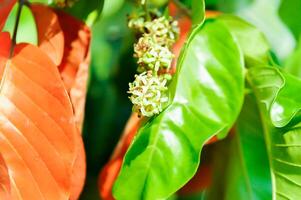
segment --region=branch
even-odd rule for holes
[[[27,0],[19,0],[19,3],[17,13],[15,24],[13,32],[12,43],[12,45],[10,49],[10,57],[12,57],[15,45],[16,45],[17,30],[18,30],[19,23],[22,10],[24,4],[27,4]]]

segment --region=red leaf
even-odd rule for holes
[[[90,48],[91,32],[88,26],[87,27],[84,23],[65,13],[58,11],[57,13],[60,24],[64,34],[65,39],[64,54],[62,62],[59,68],[61,75],[66,87],[68,93],[69,93],[71,101],[73,105],[75,118],[78,127],[81,131],[83,122],[86,93],[87,87],[88,75],[90,60]]]
[[[77,155],[76,159],[74,163],[72,171],[71,186],[71,193],[70,200],[77,200],[79,197],[81,193],[85,182],[86,172],[86,159],[84,146],[81,135],[80,136],[79,130],[76,138],[77,154]]]
[[[78,151],[76,144],[76,138],[77,132],[74,120],[71,104],[56,66],[52,62],[39,48],[29,44],[21,44],[16,46],[11,60],[7,58],[9,48],[6,46],[1,46],[0,53],[0,59],[1,69],[5,68],[1,81],[0,88],[0,151],[9,172],[9,177],[12,199],[17,200],[38,200],[45,199],[68,200],[70,196],[72,171]],[[0,38],[0,44],[10,44],[10,39],[6,33],[1,33]]]
[[[40,48],[57,64],[67,91],[70,97],[73,106],[76,123],[79,129],[81,131],[83,122],[88,76],[90,60],[90,48],[91,32],[88,26],[87,26],[82,22],[67,14],[61,11],[54,11],[49,7],[38,4],[33,4],[31,7],[38,27],[39,43]]]
[[[1,32],[5,24],[7,17],[8,17],[11,10],[16,2],[16,0],[0,0],[0,30]]]
[[[33,14],[36,22],[38,35],[38,44],[41,49],[51,58],[56,65],[60,64],[62,60],[64,51],[64,35],[58,20],[58,18],[56,14],[51,8],[41,4],[31,4],[30,8],[31,8]]]

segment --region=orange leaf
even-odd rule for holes
[[[85,182],[86,172],[86,159],[84,145],[80,135],[79,130],[76,138],[77,154],[77,156],[74,165],[73,164],[71,183],[71,193],[70,200],[77,200],[79,197],[81,193]]]
[[[64,34],[65,39],[64,54],[62,62],[59,68],[61,75],[66,87],[68,93],[69,93],[71,101],[73,105],[75,118],[78,129],[81,130],[83,122],[86,93],[90,60],[90,48],[91,32],[89,28],[84,23],[65,13],[58,11],[57,13],[60,24]]]
[[[9,179],[8,170],[3,158],[1,154],[0,155],[0,199],[3,200],[9,200],[11,199],[10,192],[10,183]]]
[[[0,30],[1,32],[5,24],[7,18],[11,10],[16,2],[16,0],[0,0]]]
[[[2,77],[0,87],[0,151],[9,172],[9,177],[12,199],[17,200],[39,200],[44,199],[69,200],[71,187],[71,179],[72,169],[77,155],[76,138],[77,131],[73,117],[72,107],[59,73],[56,67],[46,54],[43,53],[39,48],[29,44],[21,44],[16,46],[12,58],[8,59],[7,46],[1,46],[0,53],[0,59],[1,69],[5,68]],[[7,33],[2,33],[0,36],[0,44],[9,44],[9,37]]]
[[[61,63],[64,51],[64,37],[63,32],[59,23],[58,18],[56,14],[51,8],[41,4],[31,4],[30,8],[31,8],[37,26],[38,38],[38,44],[41,49],[49,56],[56,65],[58,65]]]

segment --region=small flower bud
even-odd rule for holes
[[[175,41],[178,37],[179,33],[178,23],[177,21],[173,21],[171,17],[167,18],[164,16],[159,18],[152,20],[154,21],[145,22],[145,25],[144,25],[146,29],[148,34],[152,36],[155,40],[157,44],[164,46],[170,47]]]
[[[140,38],[137,44],[135,44],[134,48],[134,52],[135,52],[134,56],[138,58],[138,62],[139,66],[138,71],[139,72],[150,70],[157,72],[162,69],[169,69],[171,65],[172,60],[174,56],[170,50],[167,47],[159,45],[154,42],[152,38],[147,35],[144,35],[144,36]]]
[[[132,29],[137,30],[141,32],[144,32],[144,27],[145,19],[142,17],[134,17],[136,18],[131,18],[128,23],[128,27]]]
[[[135,76],[135,81],[129,84],[129,89],[128,93],[131,94],[130,99],[134,106],[133,107],[134,111],[140,116],[152,117],[153,115],[158,114],[163,111],[163,104],[167,102],[168,98],[166,94],[167,89],[166,85],[168,81],[162,76],[152,76],[152,72],[148,71]]]

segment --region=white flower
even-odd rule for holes
[[[138,58],[138,62],[139,66],[138,71],[139,72],[150,70],[155,70],[153,71],[157,72],[161,69],[169,69],[171,65],[172,60],[174,57],[173,53],[166,47],[158,44],[150,37],[147,35],[145,35],[139,39],[138,43],[134,45],[134,52],[135,52],[134,56]]]
[[[169,18],[167,18],[164,16],[159,18],[152,20],[154,21],[145,22],[146,33],[153,37],[157,44],[164,46],[170,47],[174,43],[177,38],[179,34],[178,22],[177,21],[173,21],[171,17]]]
[[[168,98],[166,94],[167,89],[166,85],[168,81],[162,76],[152,76],[152,74],[149,70],[149,72],[145,72],[135,76],[134,82],[129,84],[129,89],[128,93],[131,93],[130,99],[133,104],[133,108],[138,114],[140,116],[152,117],[153,115],[158,114],[162,111],[164,106],[163,104],[167,102]]]

